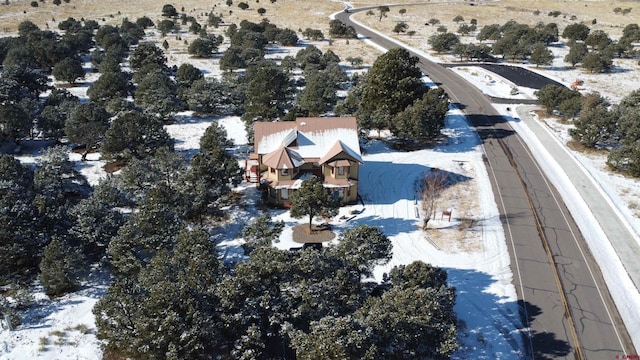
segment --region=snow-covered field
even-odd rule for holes
[[[477,137],[458,110],[452,108],[447,116],[445,132],[449,137],[449,141],[434,148],[411,152],[392,151],[378,140],[363,145],[364,162],[360,175],[360,188],[365,204],[344,207],[332,223],[336,233],[363,223],[381,228],[394,244],[393,257],[388,265],[376,269],[375,276],[377,280],[393,266],[420,260],[445,268],[448,272],[450,284],[456,287],[458,296],[455,310],[460,320],[461,348],[453,358],[510,359],[521,357],[523,350],[519,330],[521,326],[505,239]],[[108,283],[106,275],[97,273],[92,275],[80,291],[54,300],[47,299],[40,291],[34,295],[37,305],[27,312],[23,325],[12,331],[0,331],[0,359],[99,359],[101,355],[91,308],[104,292]],[[461,181],[450,189],[451,195],[440,203],[440,210],[452,210],[451,222],[438,217],[429,224],[431,228],[427,234],[421,228],[423,216],[415,184],[429,168],[438,168],[457,175]],[[188,153],[197,151],[199,139],[210,122],[216,121],[223,125],[240,150],[247,140],[243,124],[238,117],[220,118],[196,118],[187,113],[180,113],[176,124],[167,126],[168,133],[176,140],[176,150]],[[579,155],[593,168],[596,180],[611,196],[637,231],[640,227],[636,205],[640,187],[636,181],[607,173],[601,157]],[[467,67],[456,71],[492,95],[508,97],[512,84],[482,69]],[[239,256],[239,224],[228,224],[233,230],[216,236],[222,253],[229,259]],[[286,249],[300,245],[292,242],[292,227],[307,220],[294,220],[285,212],[276,210],[274,218],[284,220],[287,226],[275,246]],[[105,174],[97,154],[78,168],[94,184]],[[245,220],[254,215],[252,207],[234,207],[233,219]],[[572,74],[560,73],[555,69],[539,71],[568,83],[576,77]],[[220,73],[213,62],[198,62],[198,66],[211,77]],[[252,184],[245,184],[237,190],[245,193],[245,203],[256,197],[256,191]],[[566,128],[548,119],[560,139],[566,140]],[[190,60],[184,55],[174,54],[169,57],[171,65]],[[350,215],[353,209],[359,212],[351,221],[339,220],[342,215]],[[72,90],[76,95],[85,96],[86,85]],[[519,88],[524,99],[532,96],[532,90]],[[599,82],[581,74],[587,85]],[[79,155],[72,154],[72,160],[79,162]],[[459,229],[463,229],[464,237],[459,237]],[[619,99],[620,95],[610,95],[612,99]],[[518,131],[527,131],[526,127],[520,127]]]

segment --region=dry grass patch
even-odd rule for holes
[[[43,2],[36,8],[30,6],[30,0],[10,0],[9,5],[0,5],[0,19],[2,33],[15,36],[19,23],[28,20],[42,28],[57,31],[59,22],[70,17],[77,19],[96,20],[101,25],[107,24],[120,25],[125,18],[132,21],[143,16],[149,17],[156,23],[163,19],[161,12],[163,4],[152,0],[142,0],[127,2],[108,0],[99,1],[95,0],[82,1],[76,0],[56,6],[51,2]],[[225,1],[185,0],[174,4],[179,13],[194,17],[202,25],[206,25],[209,11],[221,15],[226,25],[233,23],[238,24],[243,20],[260,22],[265,19],[279,27],[292,29],[297,32],[307,28],[320,29],[328,40],[329,36],[329,16],[344,9],[342,3],[335,1],[312,1],[278,0],[274,3],[264,1],[259,3],[249,2],[250,8],[246,10],[239,9],[236,2],[231,6],[227,6]],[[372,63],[380,53],[375,49],[363,42],[355,40],[336,39],[331,42],[327,40],[312,42],[324,52],[331,49],[343,60],[350,56],[360,56],[366,65]],[[181,25],[181,32],[169,34],[163,38],[157,33],[152,38],[159,46],[167,39],[169,53],[176,55],[186,54],[188,45],[196,36],[187,32],[187,26]],[[210,33],[222,34],[227,27],[223,25],[217,29],[209,28]],[[256,12],[259,7],[267,10],[264,17]],[[177,18],[177,24],[182,22]]]
[[[293,240],[298,243],[304,244],[305,243],[320,243],[329,241],[334,239],[336,235],[335,233],[331,231],[329,227],[319,227],[315,225],[312,227],[312,231],[310,233],[308,224],[301,224],[293,227]]]
[[[609,151],[605,149],[600,149],[596,148],[588,147],[578,141],[574,140],[571,140],[567,141],[567,147],[572,150],[580,152],[587,155],[599,155],[604,156],[608,155]]]
[[[434,244],[444,251],[451,252],[474,252],[483,250],[483,238],[477,234],[482,229],[481,218],[479,218],[480,210],[479,204],[477,200],[477,195],[479,190],[477,184],[473,179],[475,175],[471,173],[467,169],[467,165],[462,165],[458,171],[471,179],[467,181],[459,182],[443,190],[442,194],[438,200],[438,208],[434,219],[429,222],[429,226],[426,232]],[[442,211],[451,209],[451,221],[448,221],[447,216],[442,217]]]

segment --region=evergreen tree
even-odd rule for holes
[[[237,111],[237,106],[234,102],[231,89],[225,83],[214,78],[203,78],[193,82],[190,88],[186,89],[182,94],[183,101],[186,103],[189,109],[203,115],[220,115],[231,114]]]
[[[246,67],[246,62],[242,55],[243,51],[242,47],[231,45],[223,54],[220,58],[220,66],[221,70],[229,70],[229,71]]]
[[[392,269],[384,281],[394,287],[405,289],[414,287],[423,289],[432,288],[439,288],[447,285],[448,274],[442,269],[420,261],[416,261],[407,265],[396,266]]]
[[[36,193],[34,201],[41,217],[41,222],[44,232],[49,236],[56,234],[62,236],[66,234],[71,224],[69,217],[67,212],[70,206],[70,197],[84,194],[88,186],[85,180],[78,175],[68,157],[68,152],[66,148],[61,146],[57,146],[42,151],[39,165],[35,172],[34,181],[34,186]]]
[[[300,218],[305,216],[309,216],[309,232],[312,232],[312,221],[315,216],[332,217],[337,214],[340,205],[338,200],[332,196],[329,190],[324,187],[321,180],[317,176],[313,176],[308,180],[304,180],[299,189],[292,193],[290,198],[291,204],[291,216],[295,218]]]
[[[180,231],[171,250],[161,250],[140,273],[137,280],[120,279],[111,286],[106,296],[99,301],[94,310],[98,327],[98,337],[108,341],[108,346],[132,357],[190,359],[210,357],[213,349],[220,348],[222,326],[217,315],[217,300],[213,292],[221,275],[222,267],[217,257],[215,243],[211,241],[205,231],[198,229]]]
[[[187,162],[184,156],[165,147],[156,150],[152,155],[140,159],[136,158],[132,158],[123,170],[121,174],[122,184],[118,187],[125,192],[131,201],[140,206],[144,205],[146,201],[152,201],[173,207],[173,211],[179,211],[180,200],[179,198],[180,188],[185,180],[184,177],[187,170]],[[153,195],[157,198],[152,199]]]
[[[112,238],[116,235],[118,230],[124,223],[125,219],[122,213],[113,207],[116,206],[101,199],[98,192],[94,192],[89,198],[82,200],[69,210],[69,214],[74,221],[69,233],[75,237],[83,248],[83,252],[89,260],[98,260],[106,254],[106,250]],[[106,186],[103,184],[97,186]]]
[[[577,64],[582,62],[584,58],[588,53],[587,46],[582,42],[574,42],[570,44],[570,49],[566,56],[565,55],[564,61],[570,63],[572,67],[575,67]]]
[[[296,46],[298,43],[298,37],[295,31],[292,30],[287,28],[288,29],[280,29],[277,33],[275,37],[275,42],[282,46]]]
[[[422,98],[417,100],[403,111],[398,114],[392,123],[391,129],[394,135],[402,139],[413,141],[433,140],[440,136],[440,131],[444,126],[445,117],[448,110],[448,98],[445,92],[440,88],[435,88],[428,91]]]
[[[298,96],[298,103],[303,109],[307,110],[310,116],[317,116],[331,110],[337,101],[336,90],[337,86],[332,80],[327,72],[323,71],[312,70],[305,73],[305,79],[306,83],[305,87]]]
[[[0,139],[7,139],[11,141],[16,141],[29,135],[31,128],[31,123],[29,115],[21,105],[13,103],[0,103]]]
[[[152,64],[156,65],[160,67],[166,67],[167,60],[164,54],[163,50],[154,44],[150,43],[140,43],[130,56],[130,59],[129,59],[131,67],[135,70],[139,70],[146,65]]]
[[[103,108],[92,102],[87,103],[82,103],[75,107],[71,113],[65,124],[65,132],[69,140],[77,144],[84,145],[85,150],[81,157],[84,162],[88,153],[96,148],[103,138],[105,133],[109,126],[109,115]]]
[[[384,265],[391,259],[392,251],[392,245],[390,241],[378,228],[366,225],[362,225],[355,228],[347,230],[339,240],[338,245],[330,249],[335,252],[334,256],[342,259],[349,266],[351,270],[356,272],[359,279],[362,276],[371,276],[374,267],[378,265]]]
[[[37,129],[42,137],[46,138],[61,139],[64,135],[65,123],[71,112],[79,102],[79,99],[66,90],[54,88],[44,101],[43,109],[37,119]]]
[[[416,66],[418,59],[402,48],[394,48],[376,59],[366,78],[362,91],[362,96],[357,116],[361,122],[362,118],[372,118],[373,122],[368,129],[383,129],[389,127],[391,119],[425,94],[428,90],[421,79],[422,73]]]
[[[375,347],[374,359],[395,359],[399,358],[412,359],[448,359],[458,347],[456,336],[456,316],[453,308],[455,301],[455,289],[445,286],[437,288],[393,288],[379,297],[370,297],[365,305],[354,315],[372,336]]]
[[[330,35],[339,38],[344,38],[348,39],[353,38],[357,38],[357,33],[352,26],[348,26],[339,20],[335,19],[330,21],[329,25],[330,29],[329,32]]]
[[[57,79],[55,80],[64,81],[73,84],[80,78],[84,78],[85,75],[80,58],[78,57],[67,57],[55,64],[52,71],[52,75]]]
[[[550,50],[548,50],[544,44],[540,43],[534,45],[532,53],[530,59],[537,67],[540,65],[550,65],[552,62],[554,57]]]
[[[284,227],[284,223],[280,221],[272,223],[270,215],[268,213],[264,213],[244,227],[242,233],[245,242],[243,245],[245,255],[250,255],[252,250],[258,247],[271,246],[273,241],[274,241],[278,238]]]
[[[2,78],[9,83],[2,88],[8,87],[10,93],[6,93],[4,88],[2,94],[3,97],[8,97],[9,99],[18,100],[23,97],[28,96],[32,98],[38,98],[41,93],[49,89],[48,79],[45,73],[40,69],[36,67],[22,66],[15,66],[7,64],[3,64],[4,69]],[[18,94],[20,98],[15,98]]]
[[[597,30],[590,32],[584,41],[585,45],[589,46],[595,51],[602,51],[613,42],[609,37],[607,33],[602,30]]]
[[[148,206],[143,206],[140,210],[131,216],[123,226],[119,228],[118,233],[111,241],[108,246],[107,252],[110,258],[110,262],[119,276],[135,278],[139,272],[149,264],[157,253],[170,249],[175,236],[182,226],[182,221],[172,208],[162,203],[157,203],[152,199],[148,199]]]
[[[239,183],[242,178],[242,172],[236,159],[229,155],[224,149],[232,144],[226,137],[226,131],[216,123],[212,123],[207,129],[200,142],[201,151],[192,158],[185,180],[184,196],[187,207],[188,217],[200,218],[207,214],[219,215],[221,207],[229,203],[231,199],[231,186]]]
[[[611,68],[613,64],[612,59],[605,55],[604,54],[590,53],[583,58],[582,65],[583,68],[588,70],[592,73],[608,72]]]
[[[150,71],[145,74],[139,73],[136,75],[141,75],[137,88],[134,93],[134,99],[136,104],[145,108],[147,112],[165,117],[172,112],[182,109],[182,105],[177,97],[177,87],[175,83],[170,77],[168,73],[152,65]]]
[[[220,302],[223,316],[235,343],[234,355],[257,358],[266,358],[277,357],[284,349],[287,337],[284,325],[293,318],[297,312],[287,300],[287,295],[296,292],[295,283],[291,282],[293,270],[292,265],[293,254],[271,247],[260,247],[251,252],[251,257],[249,261],[238,263],[233,274],[225,276],[216,290],[216,294],[220,297]]]
[[[118,159],[143,158],[152,154],[158,149],[164,147],[173,148],[173,142],[169,135],[164,128],[160,119],[153,116],[149,116],[137,111],[130,111],[119,115],[114,119],[111,125],[105,134],[100,153],[108,159]]]
[[[361,360],[369,360],[376,359],[375,355],[376,347],[372,340],[372,334],[363,326],[355,320],[351,315],[341,317],[326,316],[318,321],[312,322],[309,332],[298,331],[293,334],[292,339],[292,344],[296,351],[297,358],[301,360],[330,359]]]
[[[92,102],[105,106],[112,101],[126,98],[129,94],[131,87],[129,76],[121,71],[108,71],[104,72],[101,65],[101,74],[99,78],[91,84],[91,85],[87,90],[87,94]],[[105,59],[102,64],[106,65],[110,63]]]
[[[607,163],[612,169],[623,172],[634,177],[640,177],[640,122],[637,120],[640,119],[640,90],[634,90],[621,101],[618,108],[619,118],[617,125],[618,134],[620,138],[621,145],[614,148],[608,155]]]
[[[598,145],[602,146],[614,136],[617,114],[615,111],[609,110],[609,103],[597,93],[593,93],[586,96],[583,100],[582,110],[580,113],[579,118],[574,121],[574,127],[569,132],[573,139],[588,147],[594,148]]]
[[[141,336],[142,324],[137,323],[143,321],[144,300],[148,296],[137,280],[128,278],[117,278],[109,287],[106,293],[96,304],[92,310],[98,331],[97,338],[106,341],[105,349],[115,351],[130,356],[143,355],[135,349],[141,348],[145,342],[149,342],[148,338]]]
[[[456,45],[460,43],[458,36],[452,33],[446,32],[433,35],[428,39],[428,43],[430,44],[432,49],[439,53],[440,53],[452,50]]]
[[[34,196],[33,173],[28,167],[22,165],[19,161],[8,155],[0,154],[0,224],[4,224],[0,228],[0,284],[5,284],[11,281],[29,278],[34,272],[37,267],[43,242],[42,236],[38,230],[40,226],[37,211],[33,203]]]
[[[182,63],[178,68],[175,75],[175,79],[179,86],[188,88],[192,85],[194,81],[199,80],[205,78],[201,70],[189,63]]]
[[[491,24],[482,27],[476,37],[476,39],[482,42],[486,40],[497,40],[501,35],[501,28],[499,24]]]
[[[534,93],[538,98],[538,102],[545,107],[547,114],[552,114],[554,110],[560,110],[561,104],[564,109],[573,109],[570,116],[577,114],[581,107],[581,105],[577,108],[572,104],[580,104],[582,96],[578,91],[565,88],[553,85],[547,85]]]
[[[322,70],[326,67],[327,63],[326,59],[320,49],[319,49],[313,45],[310,45],[302,49],[297,52],[295,58],[297,62],[299,67],[304,70]]]
[[[188,53],[196,57],[200,58],[204,58],[208,57],[217,52],[218,47],[222,42],[222,37],[207,36],[205,37],[200,37],[192,41],[188,48]]]
[[[40,278],[43,284],[46,294],[56,296],[75,290],[79,285],[79,278],[84,262],[80,251],[65,238],[54,238],[49,243],[44,250],[42,261],[40,263]]]
[[[289,97],[292,92],[288,76],[278,65],[271,61],[266,60],[251,66],[247,70],[247,81],[246,96],[244,104],[245,112],[243,118],[249,127],[257,120],[264,121],[278,119],[284,115],[284,110],[288,103]]]
[[[590,29],[588,26],[582,23],[574,23],[566,26],[562,34],[562,37],[566,38],[571,41],[584,41],[587,37],[589,35]]]

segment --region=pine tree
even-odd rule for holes
[[[78,78],[84,78],[85,74],[79,57],[68,57],[55,64],[53,68],[52,73],[56,80],[65,81],[69,83],[74,84]]]
[[[216,123],[212,123],[206,130],[200,141],[201,152],[195,155],[191,160],[189,168],[185,178],[183,193],[187,209],[188,217],[201,219],[206,215],[220,215],[220,208],[230,202],[231,187],[239,184],[242,179],[242,170],[239,166],[237,160],[226,151],[232,144],[223,128]]]
[[[89,152],[96,148],[101,141],[105,133],[109,126],[109,115],[102,107],[92,102],[80,104],[74,108],[65,124],[65,132],[71,141],[77,144],[84,145],[85,149],[82,155],[82,159],[84,162]]]
[[[284,227],[284,223],[281,221],[272,223],[270,214],[266,213],[261,215],[243,228],[242,235],[245,241],[243,245],[245,255],[249,255],[254,248],[265,246],[271,246],[273,241],[278,238]]]
[[[0,225],[0,276],[0,284],[5,284],[14,280],[27,279],[34,273],[40,258],[44,241],[39,231],[40,223],[37,211],[33,203],[34,197],[33,172],[11,156],[0,154]]]
[[[377,59],[368,73],[362,94],[362,99],[358,111],[358,117],[372,117],[375,123],[373,129],[383,129],[388,127],[392,118],[425,94],[428,90],[421,79],[421,71],[416,67],[418,59],[402,48],[396,48],[388,51]]]
[[[392,251],[392,245],[389,239],[378,228],[366,225],[362,225],[355,228],[347,230],[339,240],[338,245],[329,249],[336,254],[334,256],[343,260],[359,277],[364,276],[371,276],[374,267],[378,265],[384,265],[391,259]]]
[[[540,65],[550,65],[552,62],[554,57],[550,50],[548,50],[544,44],[540,43],[534,45],[533,50],[531,54],[530,59],[537,67]]]
[[[41,159],[35,172],[34,181],[36,193],[36,203],[41,213],[46,219],[49,233],[53,232],[55,228],[64,230],[60,231],[65,234],[68,223],[68,219],[66,213],[69,203],[69,195],[83,195],[88,188],[86,180],[79,175],[73,166],[68,156],[68,150],[62,146],[54,146],[54,147],[46,149],[41,152]]]
[[[401,358],[430,359],[448,359],[458,346],[456,338],[456,317],[453,307],[455,300],[455,289],[443,286],[438,288],[429,288],[425,289],[414,287],[404,289],[393,288],[379,297],[370,297],[367,302],[355,315],[356,319],[365,327],[372,338],[375,345],[375,358],[384,359]]]
[[[324,188],[321,180],[317,176],[313,176],[308,180],[304,180],[299,189],[292,193],[290,198],[291,204],[291,216],[295,218],[300,218],[305,216],[309,216],[309,232],[312,232],[312,221],[315,216],[332,217],[337,214],[340,205],[338,200],[333,197],[328,189]]]
[[[446,114],[448,110],[448,98],[445,92],[440,88],[431,89],[419,99],[397,115],[391,124],[391,129],[394,135],[404,140],[417,141],[433,140],[441,136],[440,131],[444,126]]]
[[[156,117],[146,115],[138,111],[129,111],[118,115],[112,122],[110,127],[105,133],[101,148],[101,152],[106,159],[118,159],[143,158],[152,154],[159,149],[164,147],[172,149],[174,143],[164,128],[160,119]]]
[[[185,230],[179,231],[172,246],[157,253],[145,268],[141,270],[136,279],[119,279],[109,289],[106,296],[102,298],[94,308],[98,330],[98,337],[108,341],[107,347],[135,358],[160,358],[193,359],[210,357],[214,349],[221,349],[224,340],[218,302],[214,293],[224,268],[218,259],[215,244],[203,229]]]
[[[81,201],[68,211],[73,221],[73,225],[70,232],[80,243],[83,248],[83,253],[91,260],[98,260],[106,254],[106,250],[112,238],[116,235],[118,230],[124,223],[125,219],[122,213],[113,207],[117,204],[106,202],[101,199],[98,193],[94,192],[90,197]]]
[[[43,258],[40,264],[40,278],[44,286],[46,294],[57,296],[75,290],[79,285],[79,277],[84,263],[83,258],[79,249],[71,244],[68,239],[56,237],[50,241],[48,245],[44,248]]]
[[[256,120],[264,121],[277,119],[284,115],[284,111],[292,91],[288,76],[281,67],[269,60],[266,60],[251,66],[247,70],[247,81],[246,98],[244,104],[245,111],[243,118],[247,124],[252,124]]]

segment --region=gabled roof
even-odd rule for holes
[[[272,152],[267,154],[263,157],[262,162],[266,165],[272,168],[279,169],[293,169],[294,167],[298,167],[304,163],[304,159],[293,150],[284,147],[280,147],[280,148]]]
[[[264,156],[262,162],[266,164],[266,158],[271,159],[281,155],[271,154],[277,151],[281,154],[281,148],[294,149],[297,156],[303,159],[323,159],[330,160],[342,151],[355,161],[362,163],[356,121],[355,117],[328,117],[324,118],[299,118],[295,121],[271,122],[254,122],[254,153]]]
[[[326,163],[332,160],[341,154],[345,154],[341,157],[344,157],[344,155],[354,162],[363,163],[362,158],[360,154],[355,152],[350,148],[344,144],[340,139],[320,158],[319,163],[321,164]]]

